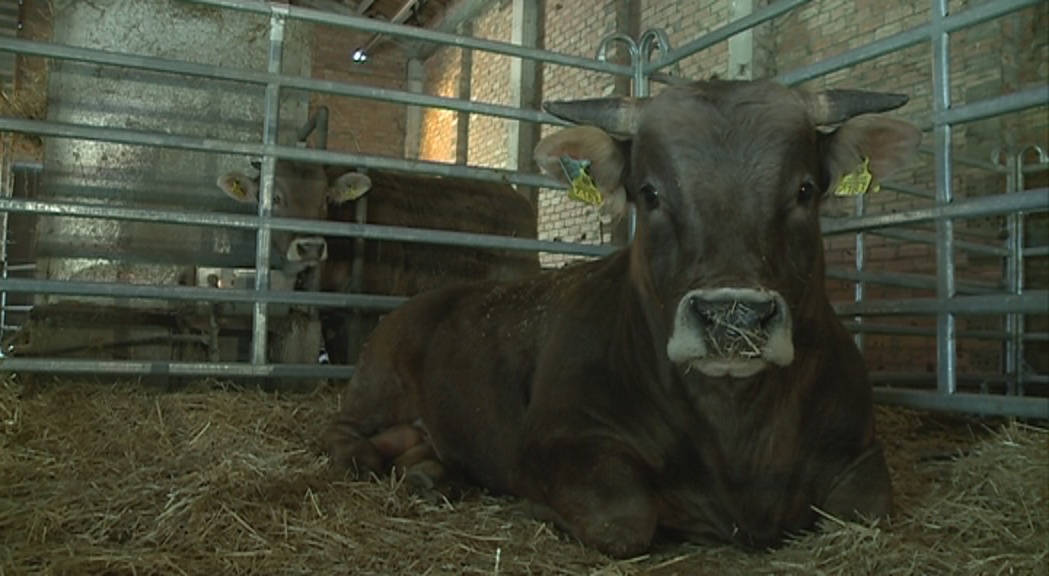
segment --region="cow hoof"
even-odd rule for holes
[[[427,460],[416,464],[407,470],[405,477],[406,484],[416,493],[432,493],[445,478],[447,474],[444,466],[439,462],[435,460]]]
[[[586,528],[577,536],[583,544],[591,547],[611,557],[619,559],[627,559],[644,554],[650,546],[650,535],[639,535],[638,531],[629,526],[607,523],[600,526]]]
[[[366,479],[370,473],[381,474],[383,470],[384,461],[378,450],[366,439],[356,438],[348,436],[333,427],[324,437],[323,442],[326,451],[333,465],[337,469],[350,474],[356,479]]]

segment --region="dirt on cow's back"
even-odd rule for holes
[[[1049,436],[1044,429],[1016,422],[934,414],[878,407],[878,427],[886,446],[896,488],[896,513],[890,520],[853,525],[826,517],[819,532],[801,535],[780,550],[750,553],[716,543],[686,544],[663,540],[645,557],[617,562],[584,548],[549,525],[529,519],[515,500],[472,493],[455,502],[421,500],[394,479],[353,483],[333,474],[315,441],[338,405],[337,386],[324,387],[309,395],[284,395],[237,389],[219,382],[203,382],[176,392],[161,392],[138,383],[60,380],[6,376],[0,382],[0,573],[11,574],[663,574],[1046,574],[1049,551]]]

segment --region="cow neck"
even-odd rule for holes
[[[613,351],[615,357],[630,362],[632,371],[641,370],[646,373],[635,376],[649,381],[654,380],[665,387],[670,383],[672,378],[669,360],[666,355],[668,332],[664,319],[664,303],[656,291],[647,268],[643,263],[635,243],[618,255],[619,265],[624,268],[620,273],[629,280],[621,287],[615,345],[622,349]]]

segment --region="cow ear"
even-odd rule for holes
[[[832,190],[836,190],[844,177],[850,175],[869,161],[868,169],[875,182],[881,182],[905,166],[918,147],[922,136],[920,130],[909,122],[883,115],[863,115],[852,118],[839,127],[830,137],[827,160]]]
[[[328,190],[328,201],[339,204],[356,200],[365,195],[370,189],[372,184],[370,178],[363,174],[351,171],[341,175],[334,179]]]
[[[620,215],[625,211],[626,197],[622,182],[626,161],[621,147],[618,142],[601,129],[590,126],[578,126],[564,129],[540,141],[534,152],[534,158],[543,171],[573,187],[570,193],[573,197],[583,197],[584,201],[601,206],[604,212],[614,215]],[[588,195],[586,190],[580,190],[581,182],[587,182],[587,176],[595,186],[600,196]]]
[[[257,181],[239,172],[231,172],[220,176],[217,180],[217,186],[225,193],[232,198],[240,202],[257,202],[258,196],[258,185]]]

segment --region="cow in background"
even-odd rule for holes
[[[537,235],[536,212],[531,203],[508,184],[481,182],[459,178],[426,176],[373,171],[366,175],[347,168],[278,160],[275,170],[272,213],[275,217],[354,222],[359,199],[367,197],[367,222],[372,224],[455,231],[534,239]],[[272,239],[275,254],[280,257],[285,275],[319,274],[319,289],[326,292],[357,292],[408,297],[435,287],[473,280],[512,280],[540,272],[537,254],[529,252],[370,240],[364,243],[361,287],[351,287],[356,240],[349,237],[325,237],[273,230]],[[334,363],[352,362],[347,320],[352,313],[344,310],[322,310],[327,353]],[[224,193],[240,202],[257,203],[260,178],[233,171],[218,178],[217,185]],[[376,314],[364,314],[364,331],[377,321]]]
[[[549,519],[586,544],[618,558],[644,553],[658,529],[687,538],[715,537],[747,547],[765,548],[815,524],[818,509],[843,518],[886,515],[891,511],[892,486],[882,447],[875,434],[872,397],[863,358],[834,312],[824,289],[824,254],[819,222],[821,199],[857,167],[867,167],[872,180],[883,180],[902,166],[917,148],[921,133],[908,122],[872,114],[904,105],[906,96],[851,91],[805,92],[770,82],[711,81],[669,88],[650,100],[608,99],[547,104],[549,112],[580,124],[544,139],[535,150],[538,163],[558,175],[567,162],[590,161],[589,174],[606,202],[626,198],[639,208],[634,244],[606,258],[510,283],[485,282],[433,290],[415,297],[386,317],[375,331],[346,390],[341,409],[322,440],[335,465],[359,474],[388,472],[391,464],[434,478],[454,472],[494,492],[520,495],[540,518]]]

